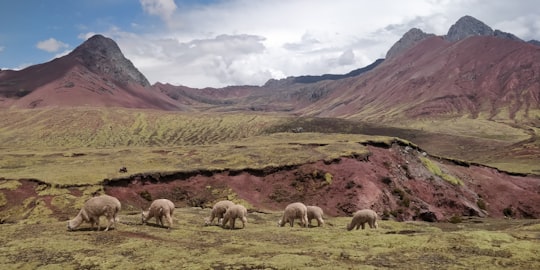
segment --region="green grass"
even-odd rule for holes
[[[356,135],[304,133],[299,134],[287,133],[277,133],[275,134],[256,136],[232,142],[228,142],[211,145],[194,145],[163,147],[158,146],[152,147],[81,148],[73,149],[49,149],[38,152],[27,150],[11,150],[0,153],[0,175],[8,179],[32,178],[41,180],[51,184],[64,185],[87,184],[98,184],[105,179],[111,179],[127,176],[117,171],[123,166],[128,167],[128,174],[151,172],[168,172],[202,170],[214,170],[275,167],[300,164],[322,160],[330,160],[344,156],[360,155],[367,154],[367,148],[359,143],[369,140],[378,140],[389,143],[394,138]]]
[[[420,157],[420,159],[422,163],[430,172],[448,182],[454,185],[457,185],[462,186],[463,182],[458,178],[454,176],[444,172],[441,169],[435,162],[429,159],[424,157]]]
[[[31,175],[47,174],[38,168],[60,160],[57,155],[65,156],[62,162],[69,170],[75,170],[90,159],[102,155],[103,163],[93,163],[104,168],[100,172],[83,174],[84,182],[88,179],[116,177],[115,171],[124,163],[132,168],[144,167],[147,163],[157,170],[169,170],[171,166],[160,166],[165,155],[156,155],[156,153],[173,153],[168,150],[191,151],[190,146],[203,150],[227,143],[231,144],[244,139],[257,138],[276,133],[289,133],[292,128],[301,127],[307,132],[319,134],[358,134],[383,135],[402,138],[413,142],[431,154],[494,166],[507,171],[540,174],[540,149],[539,130],[532,125],[527,125],[493,121],[482,118],[472,119],[466,117],[432,120],[402,121],[391,126],[383,126],[344,119],[309,118],[257,113],[232,113],[212,114],[112,108],[52,108],[29,110],[0,109],[0,118],[4,120],[0,126],[0,177],[6,172],[12,175],[13,171],[30,167],[37,168]],[[334,143],[319,149],[337,147],[348,148],[348,144],[338,145]],[[72,181],[63,179],[55,180],[53,176],[44,175],[53,182]],[[128,155],[154,156],[150,158],[127,157]],[[298,145],[291,144],[289,149],[296,149]],[[307,143],[318,144],[317,139]],[[88,156],[80,157],[81,152]]]
[[[61,269],[169,269],[181,267],[188,269],[347,269],[352,268],[373,269],[388,268],[411,269],[496,269],[500,268],[533,269],[540,267],[540,259],[536,256],[540,224],[536,221],[509,221],[485,220],[479,223],[437,224],[409,222],[379,221],[379,229],[373,229],[346,231],[345,227],[351,218],[343,217],[331,217],[326,219],[326,226],[310,228],[290,227],[277,227],[276,223],[282,213],[248,213],[248,222],[245,229],[225,230],[215,226],[203,227],[203,218],[210,214],[210,209],[190,208],[176,208],[174,228],[169,230],[153,226],[153,220],[147,225],[139,225],[140,219],[138,212],[123,212],[120,217],[121,222],[114,230],[107,232],[88,231],[88,224],[83,224],[78,231],[67,232],[65,221],[47,221],[31,224],[3,224],[0,233],[0,267],[4,269]]]
[[[249,213],[247,229],[230,231],[215,227],[203,227],[203,218],[209,215],[209,209],[177,208],[173,230],[139,225],[139,214],[126,206],[117,229],[109,232],[87,231],[88,223],[76,232],[67,232],[65,220],[75,215],[89,196],[103,188],[100,184],[103,180],[127,177],[117,170],[124,165],[129,169],[128,175],[137,173],[258,168],[300,164],[322,160],[331,160],[344,156],[361,156],[369,153],[362,143],[373,142],[390,145],[395,136],[425,143],[429,146],[441,146],[438,151],[459,157],[476,149],[494,151],[493,145],[502,148],[526,137],[519,128],[507,133],[507,125],[499,126],[503,131],[489,135],[489,122],[482,123],[480,131],[474,131],[472,123],[466,120],[457,125],[454,131],[466,131],[465,135],[445,137],[441,134],[394,128],[384,129],[370,127],[352,121],[329,119],[307,119],[257,114],[233,114],[213,115],[145,110],[74,108],[70,109],[1,110],[0,143],[0,189],[13,190],[19,188],[20,182],[5,179],[34,178],[44,182],[34,190],[40,197],[26,197],[20,205],[3,212],[0,218],[0,268],[5,269],[168,269],[181,267],[191,269],[374,269],[386,268],[407,269],[501,269],[535,269],[540,267],[540,260],[536,254],[540,237],[540,225],[537,220],[464,220],[460,224],[380,221],[380,229],[348,232],[344,229],[350,217],[329,217],[324,228],[279,228],[275,225],[281,213]],[[519,168],[528,171],[538,169],[538,156],[519,152],[520,157],[491,160],[496,155],[486,155],[482,161],[502,164],[515,169],[523,159],[531,163]],[[447,181],[459,185],[462,181],[446,173],[436,162],[426,159],[422,162],[431,172]],[[540,148],[536,140],[510,151]],[[324,173],[325,184],[332,186],[332,175]],[[301,125],[307,133],[286,132]],[[0,208],[10,202],[1,192]],[[381,131],[389,136],[370,136],[357,133],[377,133]],[[241,203],[242,199],[225,192],[228,198]],[[62,187],[79,186],[70,192]],[[42,188],[48,183],[51,188]]]
[[[135,110],[115,108],[53,108],[36,110],[0,110],[0,116],[5,122],[0,128],[0,148],[44,149],[49,148],[74,148],[87,147],[98,148],[150,146],[167,146],[212,144],[218,142],[230,141],[262,134],[267,127],[282,120],[283,117],[253,114],[224,114],[218,115],[185,113],[149,110]]]

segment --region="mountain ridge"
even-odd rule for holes
[[[32,108],[54,106],[92,106],[163,109],[168,110],[183,110],[182,106],[177,104],[169,97],[152,88],[145,76],[123,55],[116,42],[101,35],[95,35],[66,55],[48,62],[28,67],[19,71],[4,70],[0,71],[0,107],[11,108]]]
[[[46,63],[32,66],[20,71],[0,70],[0,107],[30,108],[48,106],[98,106],[197,111],[204,110],[217,112],[246,111],[279,112],[301,116],[357,118],[373,121],[398,121],[405,118],[462,116],[509,120],[535,117],[539,107],[539,87],[535,80],[540,72],[538,65],[540,48],[525,42],[511,34],[492,29],[482,22],[470,16],[464,16],[451,26],[446,36],[436,36],[415,28],[411,29],[388,50],[387,59],[380,59],[368,66],[343,74],[308,75],[268,81],[264,86],[235,86],[199,89],[160,83],[150,85],[148,81],[122,53],[117,44],[113,40],[100,35],[91,37],[69,54]]]

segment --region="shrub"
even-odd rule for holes
[[[506,207],[508,208],[504,208],[503,211],[504,216],[509,217],[513,217],[514,214],[512,208],[510,207]]]
[[[449,222],[455,224],[460,223],[462,222],[462,218],[459,216],[455,216],[457,215],[453,216],[449,219]]]
[[[409,197],[404,197],[401,202],[402,206],[407,207],[407,209],[410,205],[410,201]]]
[[[406,192],[398,188],[394,188],[392,192],[393,194],[399,197],[400,201],[400,205],[401,205],[407,208],[410,206],[410,199],[407,195]]]
[[[402,190],[398,188],[394,188],[396,189],[393,189],[392,193],[395,195],[397,195],[400,199],[401,201],[405,196],[405,192]]]
[[[333,175],[327,172],[327,173],[324,174],[324,178],[326,182],[328,185],[332,184],[333,179]]]
[[[385,184],[390,185],[392,182],[391,178],[387,176],[385,176],[381,178],[381,181]]]
[[[139,197],[140,196],[144,199],[148,201],[152,201],[152,197],[150,193],[146,190],[142,191],[139,193]]]
[[[486,210],[486,204],[484,200],[482,199],[478,199],[477,204],[478,207],[483,210]]]
[[[389,219],[391,215],[390,210],[389,212],[386,208],[383,212],[381,219],[386,220],[388,220]]]
[[[405,174],[408,179],[412,179],[414,177],[411,174],[409,167],[407,164],[405,164],[401,166],[405,171]]]

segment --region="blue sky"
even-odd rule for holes
[[[166,0],[21,0],[15,1],[1,0],[0,8],[0,69],[18,69],[52,60],[68,53],[94,34],[99,33],[114,39],[123,52],[152,83],[159,82],[196,87],[248,84],[264,84],[268,79],[310,74],[343,73],[370,64],[378,58],[383,58],[390,47],[410,28],[415,27],[429,33],[444,35],[452,24],[465,15],[471,15],[496,29],[512,33],[525,40],[540,39],[540,11],[537,0],[410,0],[406,1],[390,0],[224,0],[202,1]]]
[[[106,1],[94,0],[24,0],[22,1],[2,1],[0,5],[0,25],[4,26],[0,29],[0,45],[3,49],[0,53],[0,66],[15,68],[27,65],[48,61],[56,54],[73,49],[85,40],[79,36],[89,31],[98,32],[106,31],[114,26],[133,32],[132,22],[151,23],[157,19],[144,13],[139,2],[131,0],[110,0]],[[49,42],[49,47],[43,44],[42,49],[37,48],[37,43],[53,39],[58,42]]]

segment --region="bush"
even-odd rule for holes
[[[355,187],[356,185],[356,183],[355,182],[351,180],[352,181],[348,181],[345,186],[346,189],[350,189]]]
[[[452,216],[449,220],[449,222],[455,224],[460,223],[462,222],[462,218],[459,216]]]
[[[142,191],[139,193],[139,197],[140,196],[144,199],[148,201],[152,201],[152,197],[150,193],[146,190]]]
[[[504,216],[509,217],[513,217],[514,215],[514,213],[511,207],[506,207],[508,208],[504,208],[503,211]]]
[[[333,175],[327,172],[327,173],[324,174],[324,178],[326,182],[328,185],[332,184],[333,179]]]
[[[410,205],[410,201],[409,197],[404,197],[401,202],[402,206],[407,207],[407,209]]]
[[[394,188],[392,192],[393,194],[398,196],[400,199],[401,201],[405,196],[405,192],[402,190],[398,188]]]
[[[382,176],[381,181],[385,184],[390,185],[392,182],[391,178],[387,176],[383,177]]]
[[[411,174],[409,167],[407,164],[405,164],[401,166],[405,171],[405,174],[408,179],[412,179],[414,177]]]
[[[482,199],[478,199],[477,204],[478,207],[483,210],[486,210],[486,204],[484,200]]]

